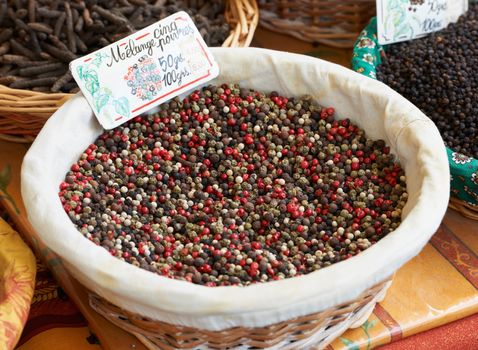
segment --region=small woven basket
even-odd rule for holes
[[[477,206],[473,206],[464,201],[454,197],[450,197],[449,207],[453,209],[458,211],[463,216],[473,220],[478,220],[478,208]]]
[[[340,48],[352,48],[357,36],[369,20],[375,13],[375,0],[341,0],[259,0],[260,16],[260,24],[270,30],[290,35],[302,40],[318,43]]]
[[[47,93],[18,89],[12,89],[0,84],[0,139],[14,142],[27,143],[32,142],[48,118],[65,102],[74,94],[62,93]],[[224,47],[249,47],[259,19],[259,12],[256,0],[228,0],[226,4],[226,11],[225,16],[232,29],[230,34],[223,44]]]
[[[389,279],[368,289],[356,299],[344,304],[338,305],[320,312],[300,317],[268,326],[257,328],[236,327],[220,331],[211,331],[175,325],[149,319],[122,309],[93,293],[89,294],[90,306],[108,320],[117,326],[134,335],[150,350],[157,350],[238,349],[250,350],[255,349],[281,350],[290,349],[323,349],[339,335],[349,328],[359,327],[370,315],[376,303],[382,301],[393,279]]]

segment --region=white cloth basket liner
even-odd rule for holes
[[[169,323],[211,330],[220,330],[236,326],[261,327],[323,310],[354,299],[367,289],[391,276],[400,266],[419,253],[438,227],[447,207],[449,192],[449,170],[444,144],[434,124],[412,104],[383,84],[334,64],[311,57],[268,50],[248,48],[239,49],[213,48],[213,52],[222,72],[211,84],[238,83],[242,86],[264,91],[275,90],[286,96],[312,95],[321,105],[334,107],[339,118],[349,118],[365,129],[369,138],[383,138],[399,158],[406,171],[409,196],[400,227],[375,245],[355,257],[309,274],[289,279],[247,286],[206,287],[178,280],[169,279],[138,268],[113,257],[104,249],[84,238],[76,229],[64,211],[58,196],[59,186],[69,168],[102,131],[84,97],[80,93],[63,105],[48,121],[25,156],[22,168],[22,193],[29,219],[42,241],[59,256],[70,273],[88,288],[113,303],[131,312]]]

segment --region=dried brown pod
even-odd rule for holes
[[[9,52],[10,48],[10,43],[8,42],[4,42],[4,43],[0,45],[0,56],[5,54]]]
[[[28,0],[28,16],[29,22],[35,22],[36,20],[36,0]]]
[[[7,13],[8,7],[7,0],[0,0],[0,25],[4,24],[3,23],[3,19],[4,20],[6,16],[7,18]]]
[[[52,34],[53,33],[53,29],[47,24],[38,22],[31,22],[27,24],[29,28],[39,32],[43,32],[48,34]]]
[[[57,36],[53,35],[50,35],[48,36],[49,40],[53,43],[53,45],[62,50],[68,50],[68,48]]]
[[[82,15],[84,20],[84,24],[88,27],[92,25],[93,24],[93,20],[91,19],[90,12],[87,7],[83,11]]]
[[[28,79],[19,79],[9,85],[10,87],[15,88],[21,89],[37,87],[38,86],[50,86],[56,81],[56,77],[50,77],[50,78]]]
[[[63,86],[72,80],[72,77],[71,72],[68,71],[60,78],[55,82],[51,88],[51,91],[54,92],[59,92]]]
[[[65,10],[66,18],[66,31],[68,42],[68,46],[69,50],[73,53],[76,53],[76,42],[74,37],[73,18],[73,17],[69,2],[65,2],[64,6]]]
[[[37,14],[43,18],[46,19],[54,18],[58,18],[63,12],[54,10],[49,9],[51,8],[45,7],[39,7],[37,10]]]
[[[62,50],[55,47],[46,43],[42,43],[41,45],[45,51],[49,53],[52,56],[63,62],[68,63],[75,59],[76,59],[76,55],[70,51],[66,50]]]
[[[61,13],[61,14],[57,19],[55,23],[54,30],[54,34],[57,38],[59,36],[61,32],[66,19],[66,13]]]
[[[10,43],[12,50],[13,51],[31,59],[34,60],[38,57],[37,56],[34,52],[27,48],[25,46],[14,39],[10,39]]]
[[[38,36],[36,32],[30,32],[30,43],[37,57],[41,57],[42,50],[39,44]],[[45,34],[46,36],[46,33],[42,33],[40,34]]]
[[[64,68],[64,64],[60,62],[56,63],[49,63],[42,65],[30,67],[22,68],[19,71],[19,75],[22,76],[28,77],[34,75],[42,74],[42,73],[54,71],[54,70]]]
[[[11,38],[13,34],[13,30],[9,28],[5,29],[0,32],[0,43],[3,43]]]

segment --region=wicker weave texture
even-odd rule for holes
[[[478,220],[478,206],[473,206],[461,200],[454,197],[450,197],[449,207],[456,210],[465,217],[470,218],[468,219]]]
[[[163,322],[151,320],[126,311],[112,304],[95,294],[90,294],[90,305],[99,313],[114,324],[136,336],[150,350],[171,350],[178,349],[185,350],[226,349],[244,350],[261,349],[265,350],[306,349],[322,349],[350,327],[358,327],[367,319],[376,303],[383,299],[392,280],[387,280],[374,286],[349,303],[336,306],[320,312],[260,328],[247,328],[237,327],[221,331],[210,331],[187,327],[174,325]]]
[[[8,141],[26,143],[32,142],[48,118],[66,101],[74,94],[58,93],[46,93],[17,89],[12,89],[0,84],[0,138]],[[223,44],[226,47],[246,47],[250,45],[251,41],[259,20],[259,12],[256,0],[228,0],[226,6],[226,18],[232,29],[230,34]]]
[[[260,16],[260,24],[266,28],[277,32],[284,33],[309,42],[320,43],[339,48],[351,48],[359,34],[371,17],[375,15],[375,0],[358,0],[352,1],[346,0],[259,0]]]

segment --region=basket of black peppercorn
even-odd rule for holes
[[[78,90],[67,65],[76,58],[104,47],[173,13],[183,10],[189,13],[208,46],[243,47],[249,46],[258,22],[258,8],[255,0],[184,0],[178,1],[166,0],[92,1],[88,0],[66,1],[45,1],[27,0],[13,1],[1,0],[0,5],[0,61],[3,65],[0,69],[0,139],[16,142],[32,142],[48,118]]]
[[[49,119],[25,156],[22,167],[22,193],[29,220],[41,239],[75,279],[90,290],[90,305],[110,321],[135,335],[151,349],[256,349],[279,350],[323,348],[348,328],[361,325],[384,295],[396,270],[421,251],[438,227],[447,208],[449,193],[448,161],[443,141],[435,125],[415,106],[387,86],[332,63],[301,55],[251,48],[212,48],[212,53],[222,70],[219,76],[207,84],[165,103],[156,111],[138,116],[111,130],[101,129],[84,97],[79,94],[68,101]]]
[[[478,100],[476,96],[478,89],[478,76],[475,71],[478,64],[478,4],[471,4],[468,12],[460,17],[456,23],[452,23],[446,28],[422,38],[411,41],[388,45],[383,47],[376,41],[377,25],[374,17],[356,41],[352,61],[352,68],[359,73],[384,82],[420,108],[437,126],[446,144],[451,176],[451,196],[449,205],[467,217],[478,221]]]

